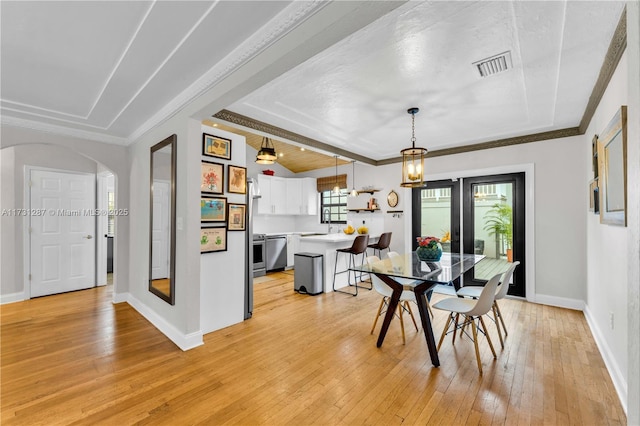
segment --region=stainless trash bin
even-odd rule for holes
[[[323,254],[302,252],[294,254],[294,291],[304,294],[316,295],[323,292],[324,282],[324,275]]]

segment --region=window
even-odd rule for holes
[[[109,237],[114,237],[115,219],[115,215],[113,214],[115,209],[115,192],[107,192],[108,200],[108,209],[109,213],[108,216],[107,233]]]
[[[339,223],[346,224],[347,212],[347,193],[333,194],[331,190],[321,192],[321,223]]]

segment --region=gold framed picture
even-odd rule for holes
[[[246,194],[246,168],[238,166],[228,165],[227,174],[227,181],[228,183],[227,192],[231,193]]]

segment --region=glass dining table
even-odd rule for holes
[[[433,366],[438,367],[440,364],[430,318],[427,306],[426,293],[433,289],[437,284],[454,285],[455,280],[475,266],[485,256],[484,255],[443,253],[441,258],[438,262],[421,261],[414,251],[391,259],[389,258],[372,263],[353,267],[352,270],[374,274],[384,282],[393,290],[384,319],[377,342],[377,347],[381,347],[396,310],[402,291],[407,290],[414,291],[425,337]]]

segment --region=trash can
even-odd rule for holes
[[[302,252],[294,254],[294,290],[302,294],[316,295],[323,292],[324,282],[324,275],[323,254]]]

